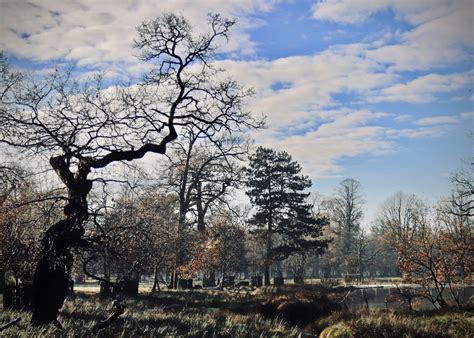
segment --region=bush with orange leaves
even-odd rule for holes
[[[224,215],[219,215],[211,224],[205,234],[200,235],[201,239],[195,244],[193,257],[188,264],[177,269],[180,278],[193,278],[198,272],[206,273],[219,272],[222,281],[226,274],[239,271],[244,262],[245,256],[245,240],[246,234],[243,228],[236,223],[229,214]]]
[[[449,306],[446,295],[449,294],[458,307],[461,307],[460,291],[467,285],[473,282],[473,253],[474,243],[471,220],[465,217],[459,217],[455,219],[438,210],[436,214],[431,218],[421,214],[413,214],[414,227],[411,235],[403,240],[395,242],[395,246],[398,258],[397,263],[405,282],[419,285],[421,290],[420,295],[428,300],[438,307],[444,307]]]

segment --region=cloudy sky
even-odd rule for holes
[[[141,21],[172,11],[186,15],[198,30],[203,29],[207,12],[216,12],[238,19],[238,26],[233,30],[229,43],[222,46],[224,53],[219,62],[242,84],[253,87],[257,93],[249,103],[251,111],[268,115],[269,128],[255,136],[258,144],[287,151],[304,166],[305,173],[313,178],[314,190],[329,195],[339,181],[347,177],[358,179],[362,184],[366,201],[366,224],[372,220],[380,202],[397,191],[412,192],[429,201],[435,201],[449,191],[449,174],[463,166],[463,161],[473,156],[472,137],[474,110],[473,78],[474,14],[472,0],[244,0],[104,1],[16,1],[0,0],[0,46],[17,68],[46,70],[56,64],[70,63],[82,77],[105,69],[110,79],[134,81],[148,66],[137,62],[132,45],[136,27]]]

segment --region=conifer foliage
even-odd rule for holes
[[[247,169],[247,194],[256,210],[250,221],[252,225],[265,228],[264,234],[266,245],[265,270],[265,284],[270,285],[270,266],[273,261],[281,261],[296,253],[305,254],[312,252],[322,253],[327,246],[328,241],[321,238],[323,229],[328,223],[327,218],[316,218],[312,216],[312,206],[307,200],[310,194],[304,191],[311,186],[311,181],[308,177],[301,174],[302,167],[285,151],[277,152],[269,148],[259,147],[250,158],[250,163]]]

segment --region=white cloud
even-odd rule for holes
[[[338,22],[353,23],[364,21],[371,15],[379,11],[389,9],[393,10],[398,17],[414,25],[429,21],[439,17],[447,12],[452,11],[461,0],[456,1],[446,0],[379,0],[375,1],[371,0],[326,0],[324,1],[318,1],[313,7],[313,17],[317,19],[324,19]]]
[[[371,14],[388,6],[390,2],[389,0],[380,0],[378,1],[364,0],[346,1],[336,0],[329,0],[325,1],[318,1],[313,7],[313,17],[317,19],[322,19],[347,23],[354,23],[363,21]]]
[[[386,135],[390,140],[390,138],[394,139],[399,138],[414,138],[431,137],[435,137],[440,136],[445,133],[445,129],[438,126],[432,127],[409,128],[403,129],[391,129],[386,131]]]
[[[390,65],[389,71],[406,71],[425,70],[459,61],[468,58],[468,56],[463,50],[457,49],[435,49],[426,45],[398,44],[390,45],[367,51],[367,56],[381,63]]]
[[[413,116],[408,114],[400,114],[394,117],[394,121],[400,122],[404,122],[413,120]]]
[[[474,116],[474,112],[466,112],[461,114],[461,118],[466,119],[470,119],[472,123],[473,122]]]
[[[97,68],[97,65],[124,68],[133,70],[137,63],[132,46],[136,26],[146,19],[152,19],[164,12],[176,12],[185,14],[199,31],[209,12],[218,12],[227,17],[237,17],[239,24],[233,31],[232,40],[223,47],[227,52],[253,53],[254,45],[247,30],[259,23],[251,17],[252,13],[270,10],[274,0],[262,1],[243,0],[234,3],[222,0],[199,0],[190,2],[186,0],[162,1],[147,0],[138,2],[131,2],[122,0],[112,1],[96,1],[88,0],[69,2],[47,0],[34,2],[0,2],[0,9],[0,49],[22,58],[38,61],[47,61],[63,59],[76,62],[81,66]]]
[[[333,97],[337,94],[344,93],[349,95],[362,96],[374,90],[385,87],[395,81],[397,75],[382,73],[378,64],[371,60],[356,55],[348,54],[344,51],[328,50],[316,55],[310,56],[287,57],[271,61],[262,60],[258,61],[223,61],[218,64],[228,70],[229,74],[241,82],[253,87],[258,93],[251,103],[251,107],[254,112],[267,114],[272,127],[277,128],[296,124],[309,119],[316,119],[323,120],[328,118],[325,108],[340,104]],[[273,89],[273,84],[284,83],[284,87],[280,89]]]
[[[303,167],[306,173],[314,178],[323,177],[341,170],[340,159],[371,154],[382,154],[393,150],[393,142],[385,140],[386,128],[375,125],[378,120],[385,118],[389,114],[367,110],[356,110],[342,107],[333,95],[340,93],[349,93],[363,96],[371,91],[391,84],[397,77],[393,74],[379,73],[380,68],[377,63],[359,56],[351,51],[358,48],[331,49],[314,56],[304,56],[283,58],[271,61],[224,61],[219,64],[238,80],[254,87],[257,93],[250,103],[250,110],[256,113],[265,113],[268,117],[269,129],[255,135],[258,144],[289,152]],[[274,90],[273,84],[285,84]]]
[[[417,124],[421,126],[442,125],[451,124],[455,124],[459,122],[457,117],[453,116],[431,116],[433,117],[428,117],[422,118],[417,120],[416,123]]]
[[[328,20],[345,23],[354,23],[363,21],[373,14],[379,11],[391,9],[397,18],[410,24],[413,28],[400,34],[398,42],[388,45],[386,44],[367,51],[367,56],[382,63],[390,65],[393,70],[423,70],[438,66],[442,66],[463,60],[469,60],[471,54],[465,49],[474,47],[474,40],[472,32],[473,22],[473,2],[469,0],[459,0],[455,1],[445,0],[380,0],[376,1],[366,0],[329,0],[316,3],[313,8],[313,17],[322,20]]]
[[[370,112],[364,112],[354,111],[338,117],[335,117],[334,121],[322,125],[317,129],[301,135],[294,135],[282,138],[274,136],[263,140],[258,140],[263,144],[272,148],[286,150],[303,166],[305,172],[315,178],[322,178],[329,174],[333,174],[342,170],[340,161],[344,158],[353,157],[363,155],[378,155],[393,151],[393,143],[385,138],[385,130],[383,127],[366,125],[367,122],[372,120]]]
[[[435,99],[435,94],[453,92],[461,89],[467,86],[472,85],[473,81],[473,71],[468,72],[443,75],[441,74],[430,74],[419,77],[406,83],[400,83],[384,88],[368,99],[373,102],[394,102],[398,102],[402,101],[407,102],[427,102]]]

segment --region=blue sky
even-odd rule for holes
[[[227,45],[223,43],[219,63],[242,84],[256,88],[256,94],[249,102],[249,110],[268,116],[269,128],[255,135],[256,143],[287,151],[304,166],[305,173],[313,178],[314,190],[329,196],[341,179],[352,177],[361,181],[366,201],[366,225],[374,219],[379,203],[399,190],[417,194],[422,198],[432,202],[449,193],[449,174],[463,166],[463,160],[469,160],[473,156],[472,137],[474,111],[473,70],[473,3],[469,0],[329,0],[325,1],[307,0],[251,0],[229,1],[218,0],[136,1],[47,1],[0,2],[0,47],[18,68],[43,70],[56,64],[71,63],[79,75],[85,77],[99,70],[106,70],[110,81],[135,81],[148,66],[138,62],[131,47],[135,28],[142,20],[153,18],[166,10],[181,13],[189,18],[198,31],[202,29],[206,14],[210,11],[237,18],[238,22]]]

